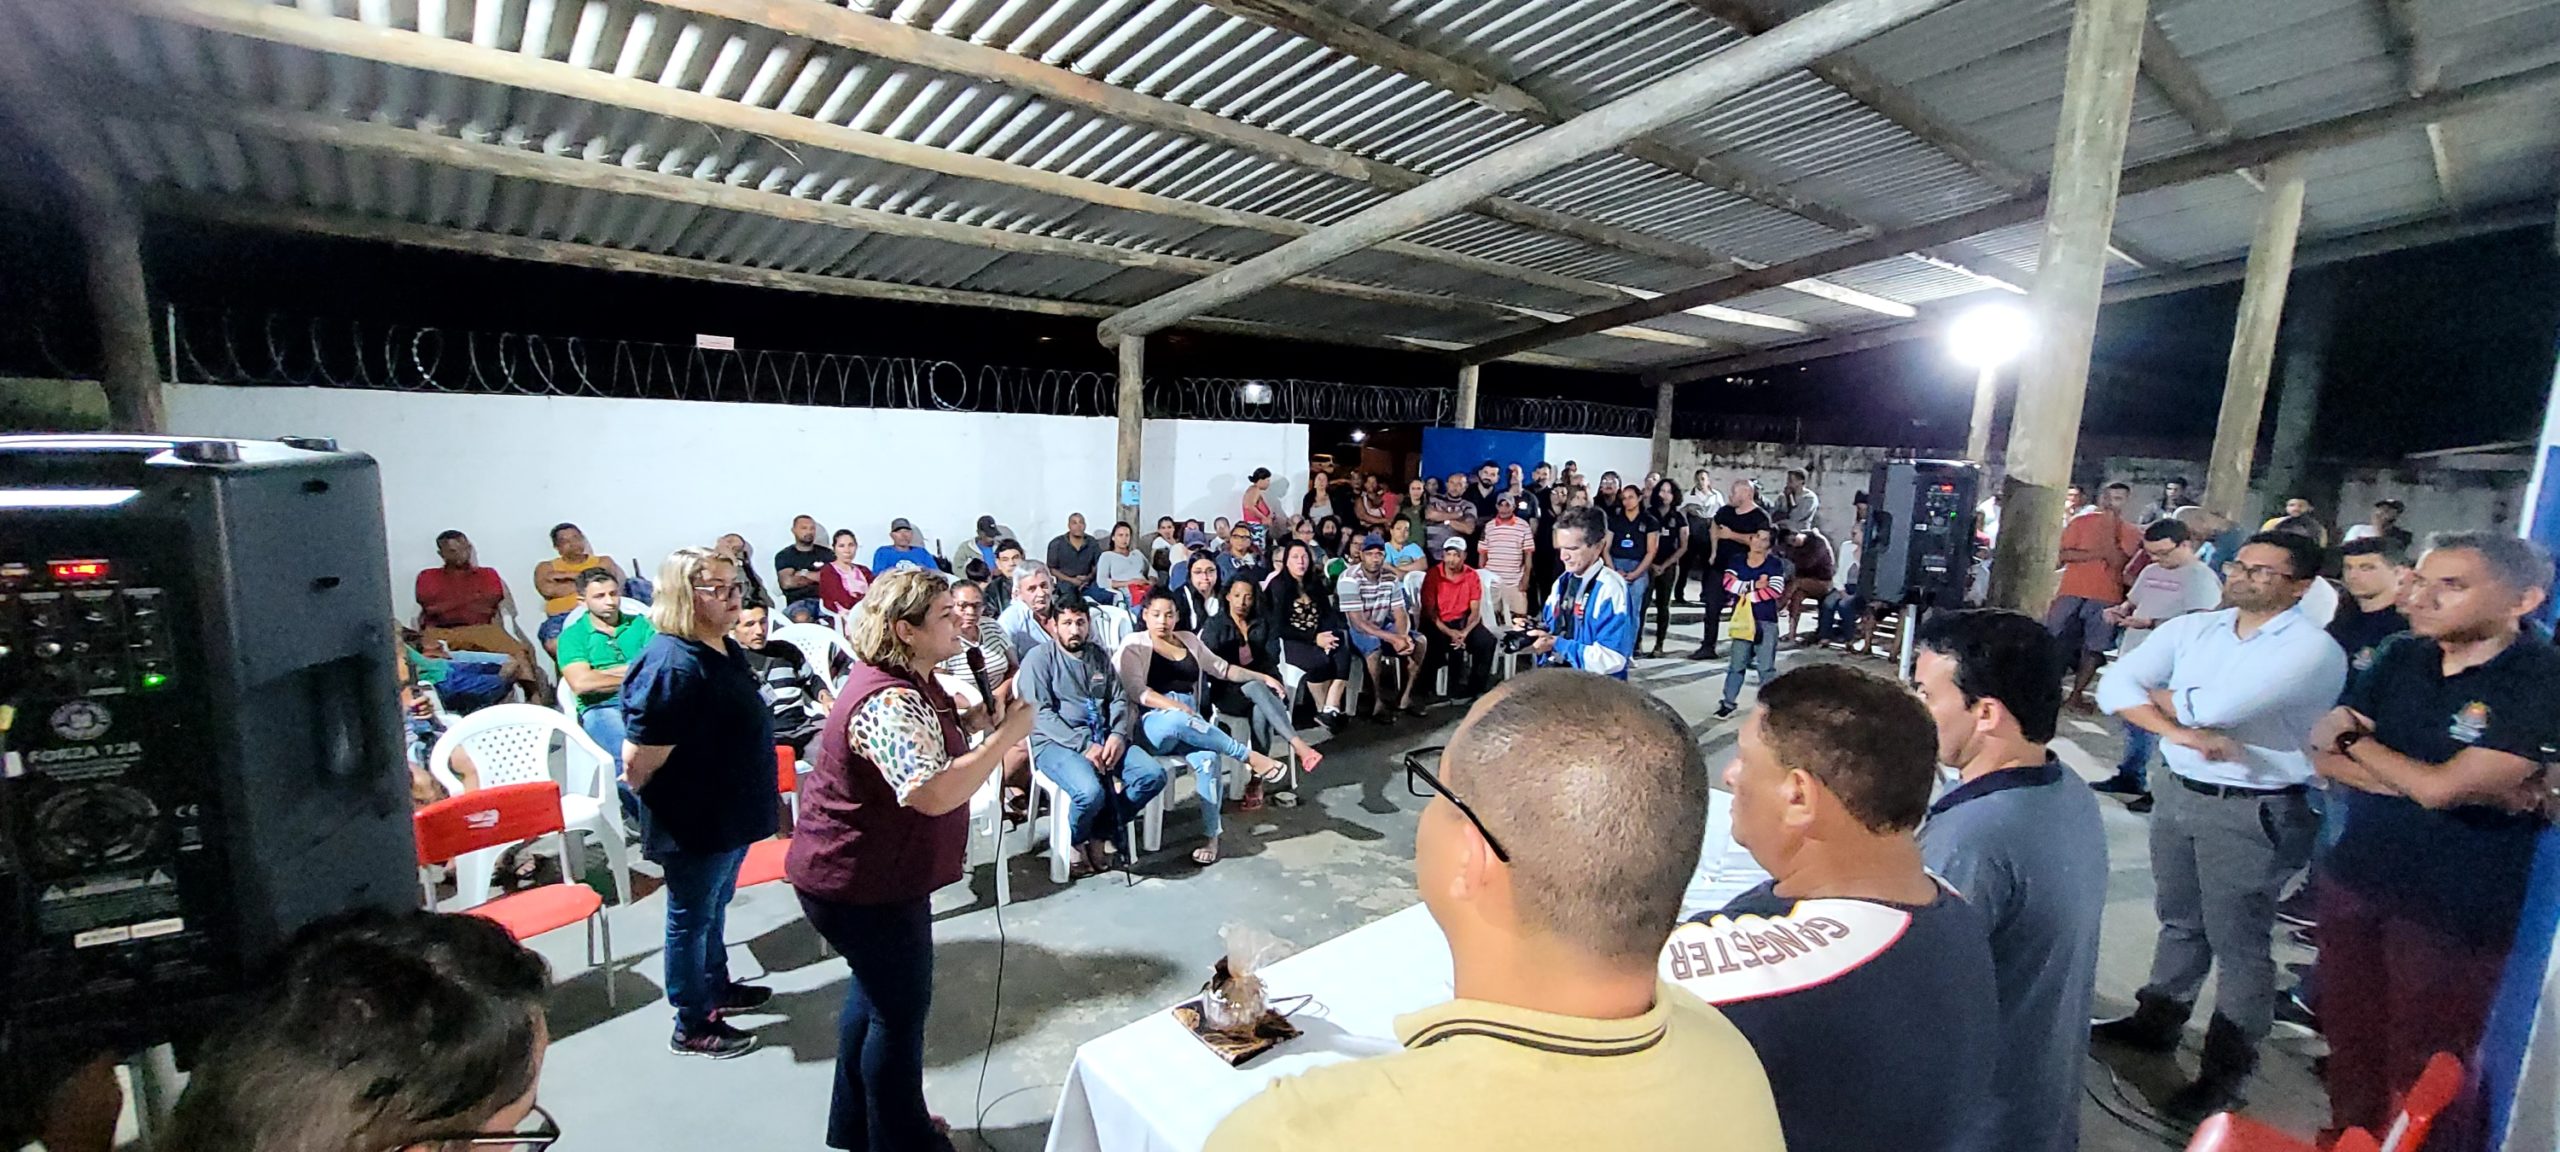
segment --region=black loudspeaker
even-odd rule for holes
[[[123,1049],[190,1039],[209,1011],[297,928],[353,906],[416,907],[418,896],[378,474],[373,460],[320,441],[269,442],[100,436],[0,437],[0,902],[0,1019],[11,1042],[38,1045],[66,1037]]]
[[[1878,464],[1871,475],[1868,539],[1862,543],[1862,588],[1875,602],[1952,608],[1963,604],[1976,552],[1972,523],[1981,474],[1980,466],[1964,461],[1922,460]]]

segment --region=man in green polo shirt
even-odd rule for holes
[[[1768,1079],[1748,1039],[1716,1009],[1659,977],[1662,950],[1701,852],[1710,773],[1685,727],[1668,707],[1627,683],[1585,672],[1545,668],[1508,681],[1469,710],[1433,772],[1418,757],[1406,759],[1409,789],[1433,797],[1418,819],[1415,872],[1421,896],[1450,946],[1455,998],[1395,1021],[1403,1051],[1284,1077],[1228,1116],[1207,1140],[1207,1152],[1325,1149],[1329,1152],[1600,1152],[1779,1152],[1784,1143]]]
[[[563,682],[576,697],[580,726],[614,760],[617,771],[626,733],[620,695],[626,668],[656,634],[646,615],[626,615],[621,610],[621,580],[608,570],[592,567],[579,576],[580,598],[586,611],[564,627],[558,639],[557,657]]]

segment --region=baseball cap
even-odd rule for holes
[[[981,515],[976,522],[976,528],[981,533],[991,533],[996,529],[997,525],[995,518],[990,515]]]
[[[1442,547],[1442,552],[1457,552],[1462,554],[1466,551],[1467,545],[1464,538],[1453,535],[1445,541]]]
[[[890,525],[890,531],[907,530],[913,530],[914,526],[910,520],[902,517],[894,519]]]
[[[1363,551],[1374,550],[1383,550],[1385,546],[1385,540],[1379,535],[1373,532],[1364,537],[1362,544]]]

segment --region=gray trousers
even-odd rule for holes
[[[2286,880],[2304,864],[2318,828],[2304,794],[2256,797],[2212,797],[2192,791],[2175,779],[2155,779],[2156,808],[2150,818],[2149,838],[2156,893],[2155,908],[2161,925],[2145,995],[2192,1005],[2209,973],[2217,967],[2216,1013],[2229,1019],[2254,1046],[2271,1028],[2276,992],[2271,940],[2277,899]]]

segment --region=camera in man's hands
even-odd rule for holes
[[[1536,637],[1531,628],[1519,627],[1506,632],[1499,638],[1499,649],[1506,654],[1516,654],[1526,650],[1535,643]]]

